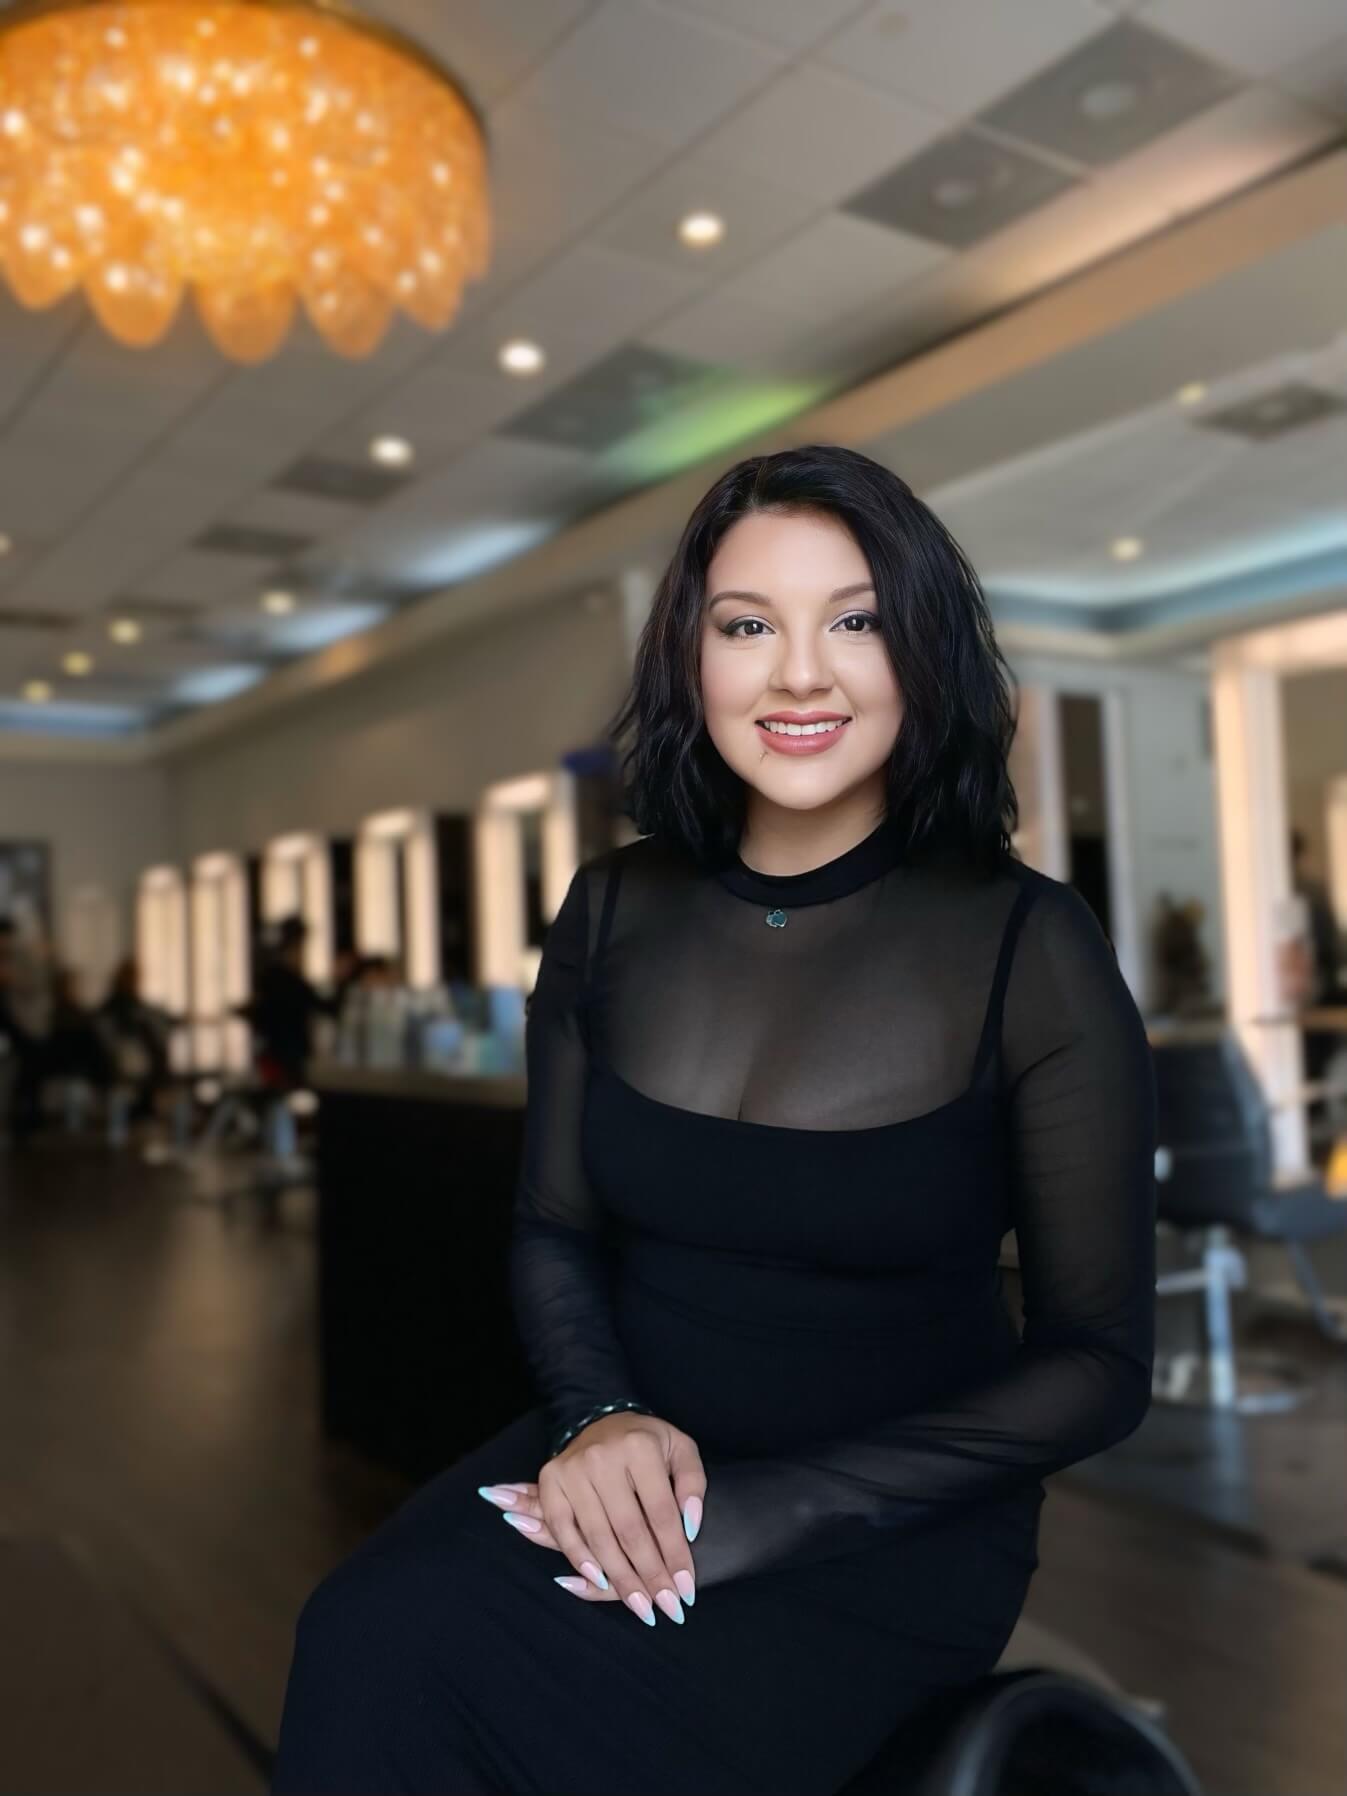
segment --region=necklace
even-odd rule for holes
[[[780,907],[774,907],[765,913],[765,921],[768,926],[779,929],[785,927],[788,921],[788,913]]]

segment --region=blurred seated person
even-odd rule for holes
[[[99,1027],[95,1011],[82,1001],[76,969],[62,963],[54,971],[51,1025],[46,1047],[43,1071],[45,1076],[81,1081],[103,1094],[110,1090],[116,1078],[116,1064],[109,1046]]]
[[[11,1111],[8,1127],[15,1142],[24,1141],[41,1122],[41,1094],[51,1022],[52,1000],[50,970],[41,947],[24,938],[11,916],[0,915],[0,1036],[14,1064],[9,1088]]]
[[[97,1021],[115,1065],[117,1081],[132,1091],[131,1117],[142,1118],[153,1115],[156,1095],[170,1083],[169,1041],[174,1019],[164,1010],[147,1002],[140,994],[140,965],[133,956],[126,956],[115,968],[106,994],[97,1012]]]

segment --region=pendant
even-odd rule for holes
[[[778,907],[768,911],[765,916],[765,920],[768,926],[775,928],[783,928],[789,919],[785,910]]]

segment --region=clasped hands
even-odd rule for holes
[[[527,1542],[563,1553],[578,1575],[554,1580],[584,1602],[624,1602],[646,1625],[655,1626],[655,1604],[680,1625],[684,1618],[680,1597],[691,1607],[695,1601],[694,1563],[690,1549],[701,1524],[707,1480],[699,1450],[692,1438],[661,1418],[621,1411],[592,1422],[540,1469],[537,1480],[478,1487],[480,1495],[494,1503]]]

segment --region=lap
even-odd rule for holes
[[[399,1721],[369,1719],[368,1726],[424,1727],[430,1717],[467,1745],[485,1782],[470,1788],[622,1796],[634,1789],[677,1796],[690,1792],[828,1796],[873,1756],[890,1732],[951,1677],[948,1657],[930,1676],[915,1676],[899,1638],[852,1607],[853,1580],[820,1572],[751,1578],[705,1591],[681,1628],[657,1613],[657,1627],[648,1629],[621,1603],[593,1604],[576,1599],[552,1581],[571,1569],[563,1555],[522,1539],[476,1491],[480,1484],[535,1478],[547,1454],[542,1410],[534,1408],[430,1481],[323,1582],[304,1610],[298,1654],[361,1686],[350,1702],[396,1704]],[[936,1646],[938,1627],[923,1613],[918,1631]],[[988,1667],[966,1654],[958,1662],[972,1678]]]

